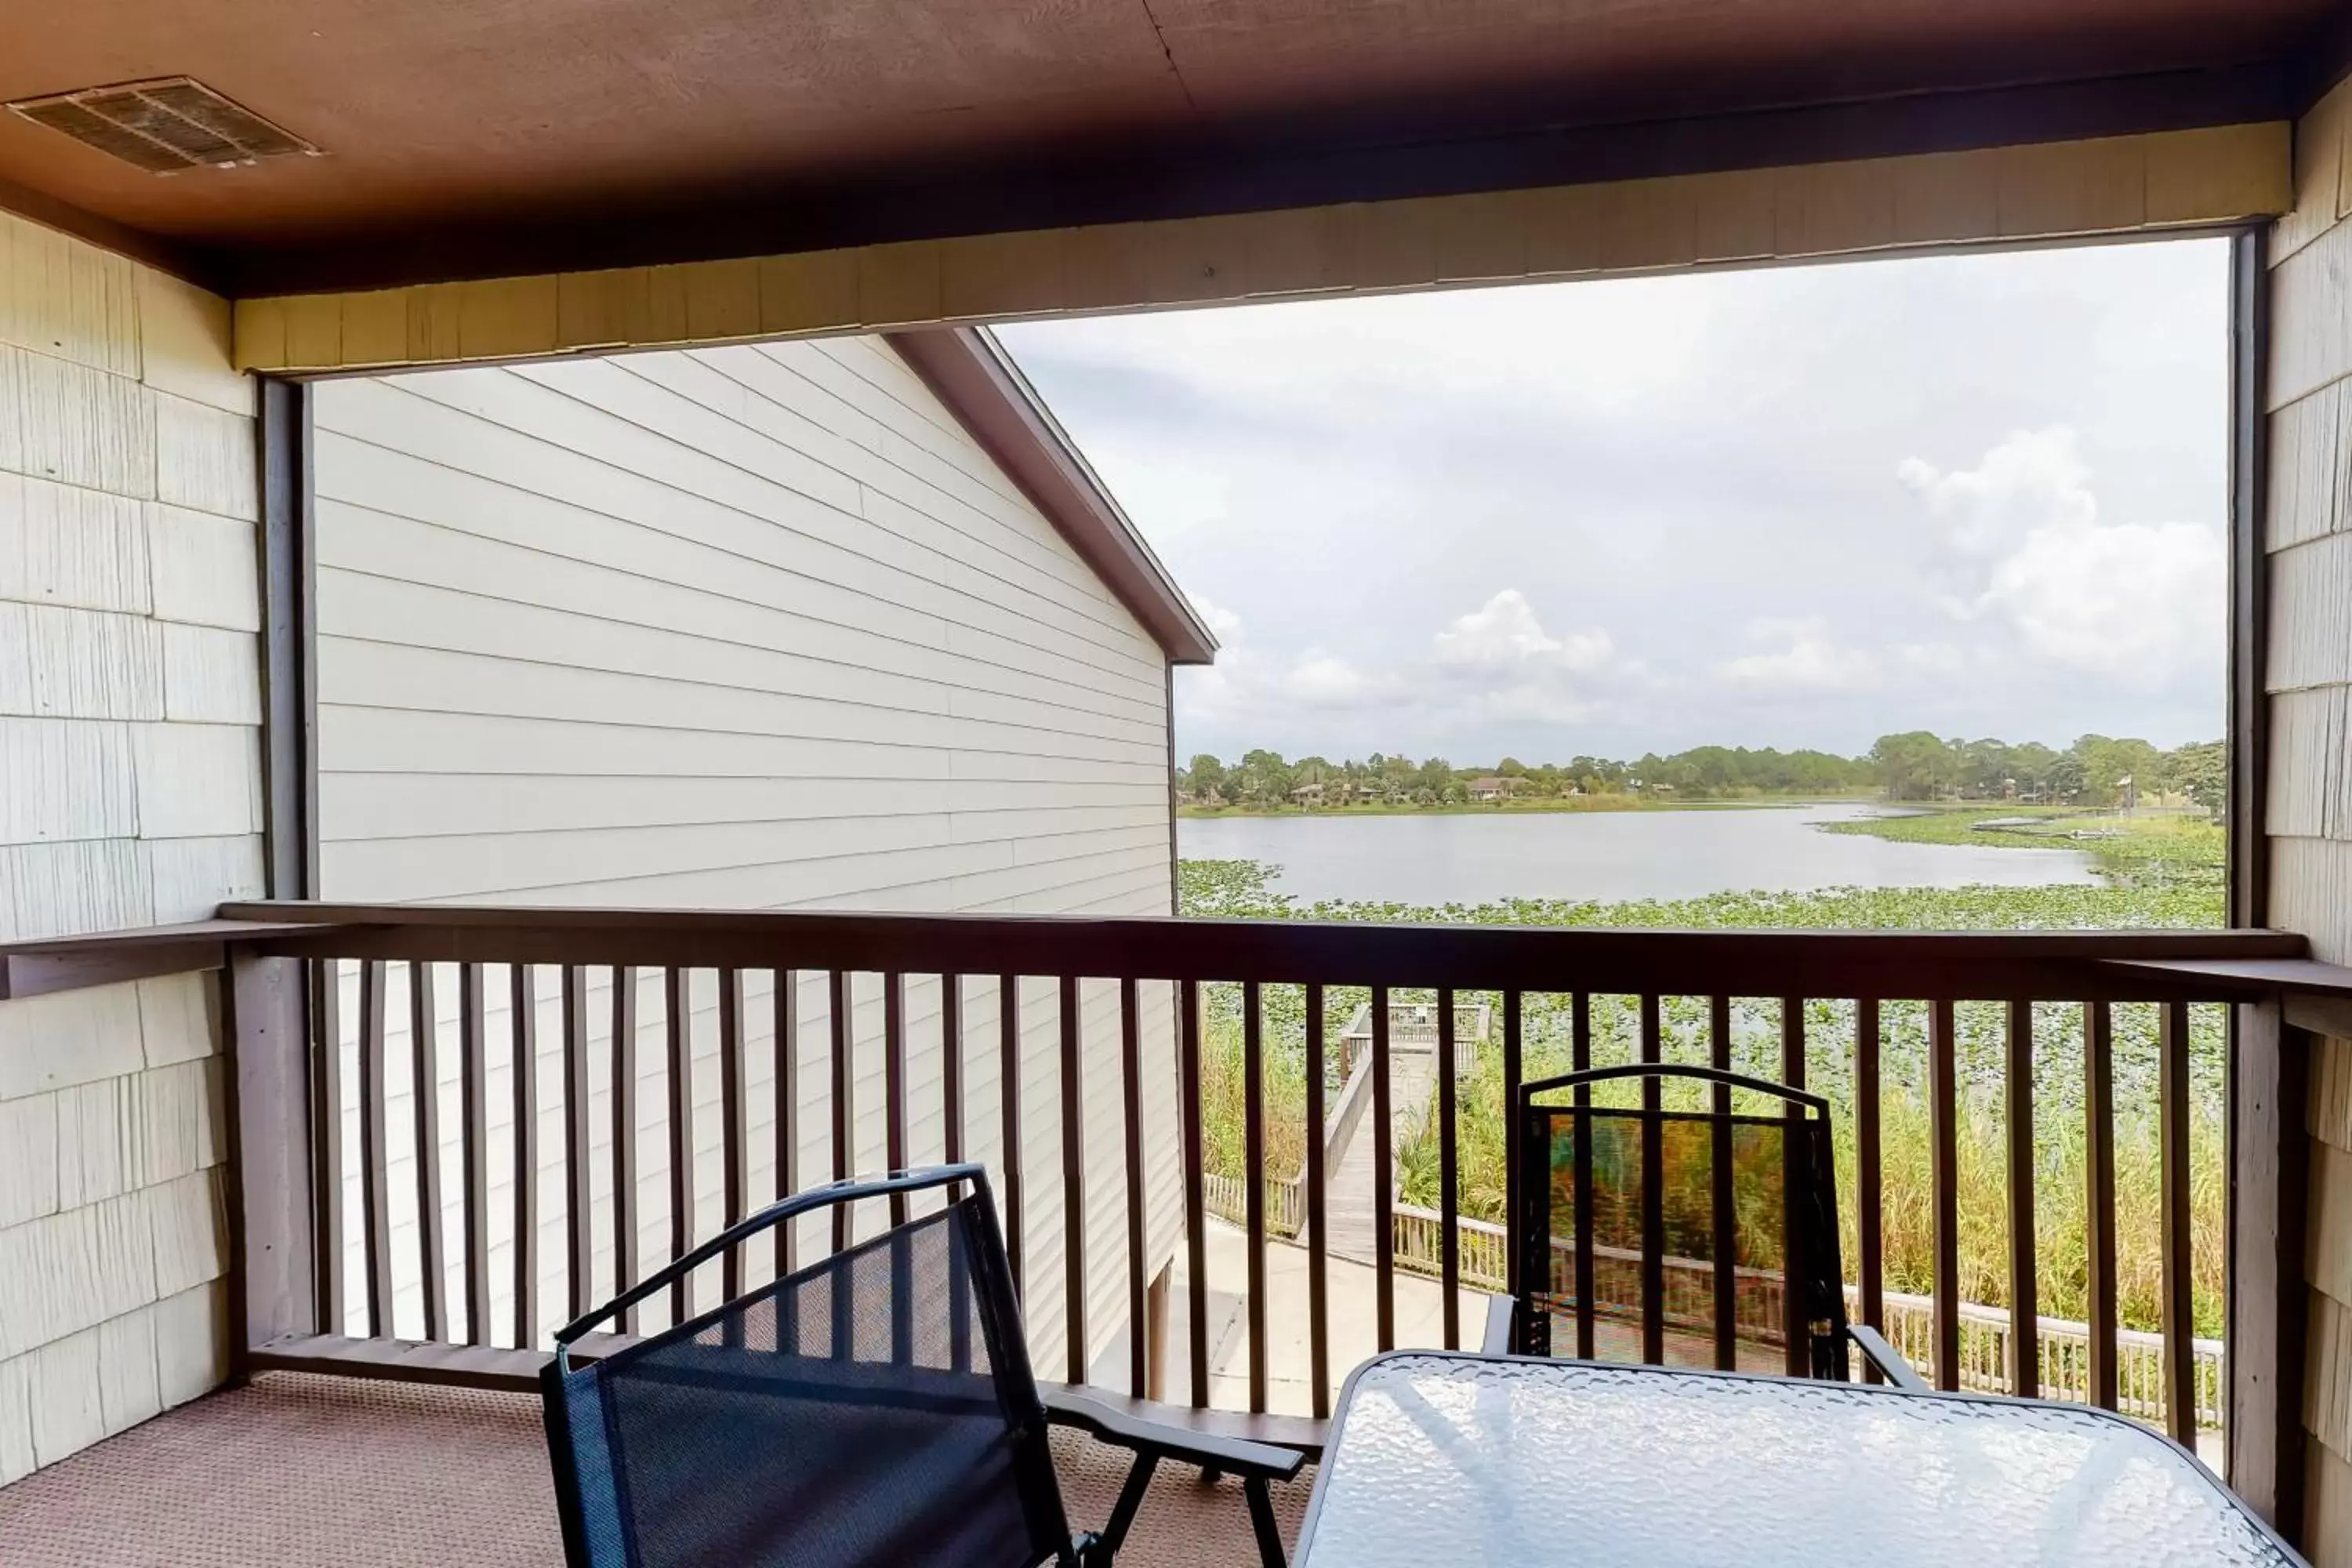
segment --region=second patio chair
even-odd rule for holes
[[[1512,1353],[1643,1361],[1845,1380],[1855,1347],[1888,1383],[1919,1391],[1927,1385],[1874,1330],[1846,1319],[1828,1102],[1803,1090],[1707,1068],[1654,1063],[1593,1069],[1525,1084],[1513,1107],[1517,1149],[1510,1228],[1514,1289],[1490,1319],[1487,1349]],[[1762,1109],[1735,1111],[1735,1099]]]

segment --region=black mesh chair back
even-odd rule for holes
[[[1519,1352],[1845,1379],[1847,1340],[1828,1106],[1819,1096],[1709,1068],[1647,1064],[1571,1074],[1524,1086],[1517,1107],[1519,1167],[1515,1183],[1513,1350]]]
[[[970,1164],[817,1189],[766,1209],[562,1331],[543,1383],[567,1559],[576,1568],[1016,1568],[1077,1561],[1047,1447],[1045,1414],[1028,1362],[992,1201],[982,1169]],[[946,1206],[593,1363],[572,1359],[581,1337],[721,1251],[810,1211],[885,1194],[955,1186]]]

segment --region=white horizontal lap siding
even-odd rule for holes
[[[315,385],[321,894],[331,899],[943,911],[1165,913],[1170,904],[1165,660],[1156,643],[887,346],[852,339]],[[1020,1061],[1027,1316],[1039,1367],[1058,1376],[1066,1365],[1059,1001],[1052,981],[1024,982]],[[1081,986],[1089,1342],[1098,1353],[1124,1331],[1129,1271],[1118,988]],[[557,973],[536,975],[538,1337],[567,1316],[562,1018]],[[422,1331],[413,1066],[405,973],[387,973],[386,1089],[396,1331]],[[669,1254],[667,1020],[661,975],[637,975],[635,1232],[648,1268]],[[507,973],[485,973],[492,1337],[511,1338],[515,1149]],[[1178,1228],[1171,997],[1150,983],[1142,990],[1149,1273],[1171,1255]],[[436,1046],[448,1332],[463,1332],[464,1182],[456,971],[441,968]],[[712,1235],[725,1216],[717,974],[692,974],[694,1236]],[[593,1300],[614,1290],[612,981],[589,974]],[[824,977],[802,975],[793,1181],[806,1186],[833,1173],[830,1017]],[[750,1201],[779,1192],[773,973],[742,976]],[[995,978],[965,982],[965,1152],[1003,1173],[1002,1068]],[[917,1162],[944,1152],[940,977],[908,979],[908,1141]],[[856,976],[854,1020],[855,1170],[887,1163],[881,977]],[[343,977],[351,1326],[364,1329],[355,965]]]
[[[1049,980],[1022,982],[1021,1141],[1027,1177],[1020,1238],[1026,1275],[1024,1311],[1042,1373],[1064,1375],[1066,1316],[1058,986]],[[1117,987],[1089,981],[1081,985],[1089,1339],[1098,1349],[1124,1326],[1129,1275]],[[570,1318],[562,1089],[565,1056],[560,977],[543,970],[535,976],[535,1343]],[[424,1335],[410,994],[404,966],[388,965],[384,976],[388,1231],[394,1296],[392,1334]],[[486,1238],[492,1342],[514,1343],[515,1163],[509,972],[495,965],[484,971]],[[666,994],[658,973],[637,973],[635,1228],[643,1271],[668,1256],[671,1220]],[[466,1334],[465,1167],[455,1131],[463,1113],[456,971],[436,965],[435,1058],[441,1126],[445,1333]],[[720,1138],[724,1111],[716,973],[689,975],[692,1236],[714,1235],[726,1222]],[[1139,987],[1147,1166],[1147,1278],[1163,1258],[1175,1228],[1171,986],[1148,981]],[[587,984],[592,1186],[596,1197],[589,1300],[601,1301],[616,1292],[612,1118],[612,994],[608,972],[592,971]],[[792,1188],[818,1184],[833,1175],[829,988],[821,975],[801,975]],[[773,979],[766,972],[742,976],[747,1202],[755,1206],[789,1190],[777,1173]],[[1004,1198],[1000,1010],[993,978],[964,981],[965,1157],[984,1163]],[[345,1331],[367,1332],[357,1019],[359,966],[344,963],[340,978],[345,1027],[343,1215],[347,1238]],[[916,1164],[945,1157],[938,978],[907,978],[908,1152]],[[854,980],[852,1066],[856,1129],[852,1171],[866,1174],[887,1164],[881,977],[861,974]],[[717,1304],[720,1276],[709,1268],[698,1273],[688,1300],[693,1310]],[[829,1225],[812,1219],[799,1232],[802,1260],[823,1254]],[[771,1279],[772,1250],[758,1247],[747,1257],[747,1283]],[[642,1326],[656,1330],[669,1321],[667,1295],[645,1307]],[[858,1235],[879,1227],[883,1210],[861,1215]]]

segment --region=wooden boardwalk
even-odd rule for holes
[[[1325,1198],[1330,1233],[1328,1250],[1331,1256],[1369,1263],[1375,1261],[1375,1203],[1373,1118],[1363,1117],[1331,1175]],[[1392,1047],[1390,1054],[1391,1127],[1388,1131],[1391,1149],[1423,1126],[1435,1079],[1434,1050]]]

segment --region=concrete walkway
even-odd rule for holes
[[[1248,1245],[1244,1229],[1212,1217],[1205,1237],[1209,1337],[1209,1403],[1217,1409],[1249,1409],[1249,1341],[1246,1306]],[[1307,1252],[1305,1246],[1271,1238],[1266,1245],[1269,1410],[1279,1415],[1313,1415]],[[1334,1256],[1327,1261],[1329,1391],[1332,1408],[1349,1371],[1378,1352],[1375,1268]],[[1443,1290],[1438,1281],[1400,1270],[1393,1275],[1396,1348],[1443,1348]],[[1172,1273],[1165,1398],[1182,1405],[1192,1396],[1188,1362],[1190,1295],[1184,1256],[1180,1249]],[[1637,1363],[1642,1359],[1638,1330],[1630,1324],[1601,1323],[1596,1350],[1601,1360]],[[1490,1298],[1484,1292],[1460,1289],[1460,1349],[1479,1349]],[[1670,1332],[1665,1353],[1669,1365],[1711,1366],[1711,1343],[1699,1336]],[[1779,1353],[1758,1347],[1742,1347],[1742,1369],[1774,1374],[1781,1370]],[[2199,1456],[2218,1471],[2222,1460],[2222,1433],[2200,1430],[2195,1447]],[[1124,1350],[1106,1379],[1108,1386],[1123,1386]],[[1572,1337],[1556,1351],[1572,1352]]]
[[[1249,1336],[1246,1307],[1248,1242],[1242,1228],[1211,1218],[1205,1238],[1208,1293],[1210,1405],[1240,1411],[1249,1408]],[[1288,1243],[1270,1240],[1266,1246],[1269,1410],[1279,1414],[1313,1415],[1307,1249]],[[1378,1352],[1375,1268],[1337,1256],[1327,1262],[1327,1294],[1330,1328],[1328,1358],[1330,1395],[1334,1405],[1348,1372]],[[1399,1271],[1394,1277],[1395,1339],[1399,1348],[1442,1348],[1444,1288],[1433,1280]],[[1182,1253],[1178,1256],[1172,1284],[1166,1398],[1184,1404],[1191,1394],[1188,1363],[1190,1292]],[[1459,1290],[1461,1348],[1476,1350],[1483,1335],[1488,1298],[1481,1292]]]

